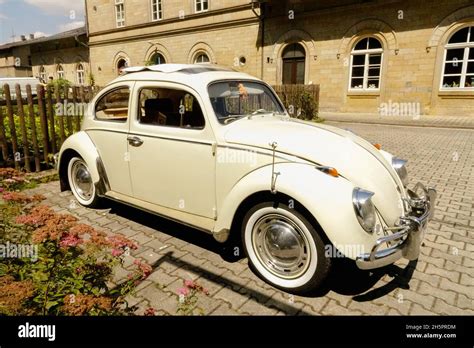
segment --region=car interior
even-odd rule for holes
[[[143,124],[175,127],[196,129],[200,129],[204,128],[205,123],[202,111],[198,101],[194,96],[184,91],[174,89],[156,88],[146,88],[141,90],[140,95],[140,103],[139,122]]]

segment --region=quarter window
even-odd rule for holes
[[[383,48],[381,43],[378,39],[370,37],[359,40],[354,47],[351,54],[351,64],[350,89],[355,90],[366,90],[370,91],[375,90],[379,90],[380,86],[381,72],[382,68]]]
[[[474,26],[470,26],[459,30],[452,35],[445,47],[443,70],[443,75],[441,83],[441,89],[465,89],[474,90]]]
[[[152,0],[152,20],[155,21],[160,20],[163,18],[162,5],[162,1],[160,0]]]
[[[141,89],[139,96],[139,110],[138,114],[140,123],[150,125],[176,127],[190,129],[203,129],[205,124],[204,117],[200,105],[195,96],[185,91],[177,89],[161,88],[150,88]]]
[[[121,87],[110,92],[106,94],[101,98],[100,98],[95,107],[95,118],[99,120],[108,121],[117,121],[124,122],[127,120],[129,107],[130,92],[128,87]]]
[[[119,27],[124,27],[125,25],[125,17],[124,0],[115,0],[115,7],[116,21],[116,25],[119,29]]]

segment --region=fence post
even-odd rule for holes
[[[29,121],[31,130],[33,147],[34,152],[35,164],[35,171],[38,172],[41,170],[40,160],[40,156],[37,138],[36,125],[35,119],[33,99],[31,90],[31,86],[28,84],[26,87],[27,96],[29,111]]]
[[[55,116],[51,92],[51,88],[52,87],[48,86],[45,91],[45,97],[47,106],[47,110],[48,114],[47,116],[49,120],[49,127],[51,138],[50,140],[52,148],[53,153],[57,152],[56,138],[55,121],[54,115]]]
[[[0,139],[2,150],[2,156],[5,163],[8,161],[8,144],[7,144],[5,131],[4,124],[4,119],[3,106],[0,106]]]
[[[61,144],[64,142],[66,138],[65,135],[64,123],[63,116],[58,116],[57,118],[59,123],[60,131]],[[59,88],[59,86],[58,86],[54,88],[55,94],[55,98],[56,104],[61,103],[62,103]]]
[[[17,169],[19,169],[18,152],[18,146],[16,130],[14,120],[14,116],[11,98],[10,89],[9,85],[5,83],[4,88],[4,93],[6,102],[8,119],[9,119],[10,133],[12,140],[13,155],[15,167]]]
[[[43,150],[44,160],[48,165],[49,161],[49,154],[48,143],[49,141],[47,119],[45,109],[45,105],[44,101],[45,97],[45,90],[43,85],[37,85],[38,107],[39,108],[41,128],[43,137]]]
[[[73,133],[72,124],[72,118],[71,120],[72,115],[69,115],[68,112],[67,108],[65,107],[66,105],[69,101],[69,88],[68,86],[64,86],[63,88],[64,92],[63,117],[66,117],[66,122],[68,134],[67,136],[71,135]]]
[[[80,115],[75,115],[74,119],[75,123],[75,131],[78,132],[80,131],[81,125],[81,120]],[[76,110],[76,106],[78,102],[77,93],[78,86],[74,86],[73,89],[73,102]]]
[[[18,110],[18,114],[20,121],[20,127],[22,136],[23,148],[25,167],[28,172],[31,172],[31,168],[29,152],[29,147],[26,127],[25,120],[25,116],[23,107],[23,103],[20,85],[16,83],[15,87],[17,106]]]

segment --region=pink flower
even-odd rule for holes
[[[150,307],[149,309],[148,307],[144,313],[144,316],[154,316],[156,312],[156,310],[154,308]]]
[[[81,239],[74,235],[70,234],[69,234],[65,236],[67,237],[63,237],[60,242],[60,247],[62,248],[75,247],[80,244],[82,243]]]
[[[112,252],[112,256],[117,257],[121,256],[124,253],[123,250],[119,249],[113,249]]]
[[[179,288],[177,292],[178,292],[178,295],[187,296],[189,293],[189,289],[185,287],[181,288]]]
[[[4,188],[0,187],[0,193],[4,192]]]
[[[185,279],[184,284],[185,287],[193,289],[196,285],[193,280],[186,280]]]

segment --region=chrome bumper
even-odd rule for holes
[[[390,229],[397,231],[392,234],[382,237],[377,240],[370,253],[359,255],[356,261],[358,268],[368,270],[382,267],[393,263],[401,258],[405,258],[411,260],[416,260],[419,256],[421,244],[428,223],[434,215],[434,210],[437,193],[435,189],[431,188],[426,188],[423,184],[419,183],[411,190],[407,190],[410,197],[406,201],[411,209],[410,215],[400,218],[400,226]],[[389,247],[380,251],[379,249],[387,243]],[[423,192],[419,197],[418,193],[420,190]]]

